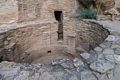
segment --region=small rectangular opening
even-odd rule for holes
[[[54,14],[55,18],[58,22],[58,40],[63,40],[63,15],[62,11],[54,11]]]
[[[51,53],[53,51],[49,50],[48,49],[47,53]]]

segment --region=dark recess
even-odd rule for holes
[[[58,40],[63,40],[63,15],[62,11],[54,11],[54,14],[55,18],[58,22]]]

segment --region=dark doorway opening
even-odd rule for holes
[[[58,22],[58,40],[63,40],[63,15],[62,11],[54,11],[54,14],[55,18]]]
[[[47,53],[51,53],[53,51],[50,50],[48,51],[47,52]]]

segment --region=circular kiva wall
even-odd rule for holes
[[[52,24],[41,24],[29,25],[9,31],[0,35],[0,60],[2,61],[6,60],[8,61],[12,61],[20,63],[44,63],[48,64],[49,63],[53,60],[56,59],[60,59],[67,58],[72,59],[76,57],[76,51],[88,51],[95,47],[99,44],[104,41],[104,40],[109,34],[109,32],[100,25],[93,23],[80,21],[74,29],[75,33],[75,37],[72,33],[70,36],[68,26],[74,22],[71,22],[69,21],[65,23],[63,28],[64,34],[64,39],[62,40],[58,40],[58,35],[57,30],[58,30],[57,26],[58,26],[56,23]],[[73,43],[71,44],[75,46],[68,45],[68,43]],[[76,41],[75,42],[75,43],[72,42]]]

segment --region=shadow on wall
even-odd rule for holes
[[[96,0],[78,0],[80,6],[81,4],[83,7],[88,9],[89,8],[92,6],[95,8],[96,8]]]
[[[81,19],[97,19],[97,14],[95,10],[91,9],[81,9],[83,10],[78,10],[76,18]]]
[[[79,6],[81,6],[77,9],[76,14],[76,16],[75,17],[79,19],[96,19],[97,15],[96,6],[96,0],[78,0]]]

